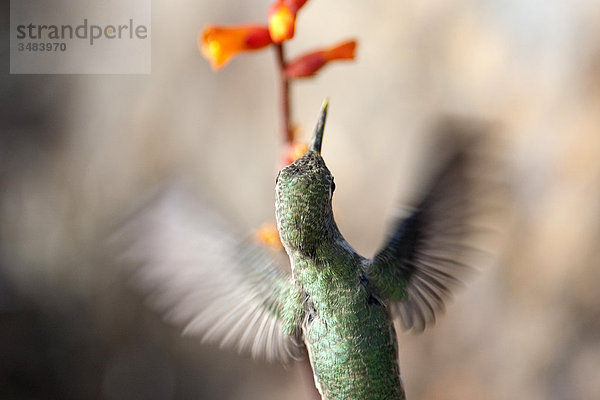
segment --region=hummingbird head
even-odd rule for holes
[[[326,100],[322,107],[320,116],[312,143],[307,153],[293,163],[283,168],[278,175],[276,185],[276,214],[279,232],[282,242],[287,249],[310,255],[314,254],[318,245],[334,240],[338,231],[333,218],[331,202],[335,186],[333,177],[327,167],[320,153],[324,125],[327,113],[328,104]]]

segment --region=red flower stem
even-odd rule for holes
[[[290,116],[290,82],[286,75],[286,64],[283,44],[275,44],[276,57],[277,61],[277,65],[280,75],[280,93],[281,129],[282,139],[285,144],[291,144],[293,140],[293,131],[291,127]]]

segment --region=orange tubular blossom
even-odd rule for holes
[[[216,70],[227,64],[231,58],[239,52],[257,50],[272,44],[272,41],[267,27],[260,25],[244,25],[227,27],[221,26],[208,25],[198,37],[198,42],[201,52],[211,63],[212,68]]]
[[[269,29],[272,40],[276,43],[281,43],[286,40],[293,38],[295,30],[295,25],[296,15],[299,9],[305,4],[307,0],[276,0],[269,8],[267,14],[269,25]]]
[[[308,0],[283,0],[295,11],[293,12],[297,12],[307,1]]]
[[[255,236],[259,244],[270,248],[274,250],[282,250],[283,248],[276,225],[267,223],[264,223],[259,229],[256,233]]]
[[[356,40],[351,40],[327,49],[312,52],[299,57],[291,61],[286,68],[286,75],[288,79],[291,79],[312,76],[328,63],[337,60],[353,60],[355,57]]]
[[[281,43],[286,40],[293,38],[295,29],[296,10],[288,5],[285,1],[277,1],[270,6],[267,13],[269,24],[269,32],[274,43]]]

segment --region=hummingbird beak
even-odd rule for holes
[[[328,110],[328,99],[326,98],[323,102],[321,108],[320,115],[315,128],[314,135],[311,145],[309,150],[315,151],[316,153],[320,154],[321,150],[324,128],[325,124]]]

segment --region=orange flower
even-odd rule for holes
[[[286,0],[286,4],[287,2],[295,11],[296,12],[308,1],[306,0]]]
[[[270,35],[274,43],[279,43],[290,39],[294,36],[295,26],[295,21],[296,15],[284,1],[280,1],[271,5],[268,11],[269,29]]]
[[[281,162],[281,168],[288,165],[292,163],[303,156],[307,152],[309,147],[307,143],[303,142],[292,142],[286,146],[282,153]]]
[[[355,57],[356,40],[352,40],[340,44],[330,48],[309,53],[299,57],[290,62],[286,68],[286,76],[290,79],[312,76],[330,61],[339,60],[353,60]]]
[[[296,15],[299,9],[305,4],[307,0],[278,0],[269,7],[267,14],[269,22],[269,32],[274,43],[281,43],[294,37],[295,25]]]
[[[255,235],[257,242],[262,245],[270,248],[274,250],[282,250],[283,248],[277,228],[275,224],[265,223],[259,229]]]
[[[259,25],[245,25],[229,27],[208,25],[199,36],[198,40],[200,49],[202,53],[211,63],[212,68],[216,70],[222,67],[235,55],[240,52],[260,49],[269,45],[272,43],[267,27]]]

